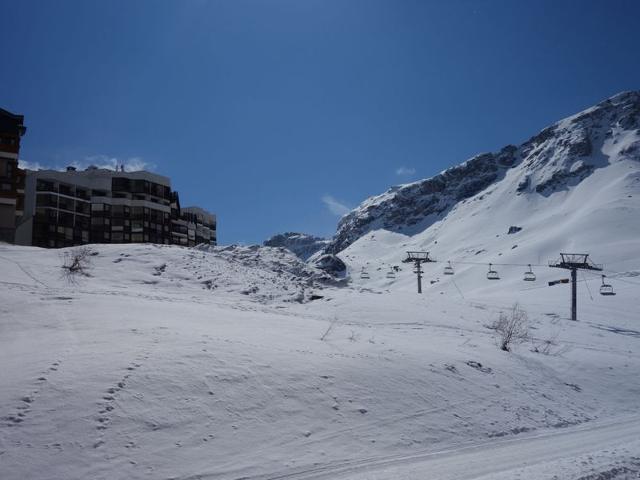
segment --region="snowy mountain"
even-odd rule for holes
[[[411,236],[424,231],[438,222],[444,221],[453,210],[479,202],[489,209],[499,204],[506,206],[527,203],[521,210],[525,218],[527,210],[539,208],[549,198],[555,203],[564,200],[566,195],[600,169],[621,169],[620,164],[629,165],[622,168],[630,186],[636,181],[629,169],[637,172],[640,162],[640,91],[620,93],[597,105],[546,128],[520,146],[508,145],[498,152],[478,155],[429,179],[394,187],[382,194],[368,199],[340,221],[336,235],[326,250],[331,253],[340,252],[368,233],[379,229]]]
[[[329,244],[329,240],[319,237],[302,233],[290,232],[286,232],[273,236],[264,242],[264,246],[275,247],[282,247],[292,252],[301,259],[306,261],[317,252],[324,249]]]
[[[639,93],[623,93],[546,129],[522,145],[479,156],[434,178],[395,188],[368,200],[344,218],[330,248],[337,256],[314,254],[308,264],[283,247],[189,247],[144,245],[92,245],[86,273],[69,280],[62,265],[75,249],[50,250],[0,244],[0,478],[5,479],[274,479],[401,480],[630,479],[640,475],[639,349],[640,273],[640,168]],[[616,296],[599,296],[600,272],[580,272],[577,322],[568,320],[570,286],[547,284],[568,274],[546,264],[564,250],[590,253],[615,289]],[[527,338],[507,352],[498,347],[494,323],[517,302],[527,315]],[[424,293],[417,296],[414,268],[403,263],[407,250],[427,250],[436,262],[425,264]],[[295,234],[281,238],[302,252],[316,241]],[[317,266],[343,272],[343,261],[350,279],[339,283]],[[499,281],[486,278],[489,262],[500,275]],[[530,264],[537,280],[523,281]]]

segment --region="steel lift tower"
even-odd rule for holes
[[[413,251],[407,251],[407,257],[403,261],[403,263],[413,263],[415,268],[414,269],[414,273],[416,273],[417,277],[418,293],[422,293],[422,274],[424,273],[422,269],[422,263],[426,263],[435,262],[435,260],[429,258],[429,252]]]
[[[602,271],[602,265],[594,264],[589,258],[589,254],[564,253],[560,253],[560,259],[549,263],[549,267],[566,269],[571,271],[571,286],[572,290],[571,309],[571,320],[577,321],[577,270],[583,270]]]

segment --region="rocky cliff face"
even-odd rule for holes
[[[393,187],[384,193],[370,198],[340,220],[335,236],[324,251],[337,254],[371,230],[383,229],[411,235],[423,231],[463,200],[488,192],[511,171],[520,178],[513,195],[539,195],[548,196],[576,185],[592,174],[595,169],[605,167],[621,158],[632,158],[640,161],[640,91],[620,93],[597,105],[546,128],[519,146],[509,145],[497,152],[480,154],[431,178],[409,184]]]
[[[301,233],[287,232],[286,233],[278,234],[270,238],[264,242],[264,246],[277,247],[281,247],[285,248],[293,253],[301,259],[305,261],[317,252],[325,248],[328,244],[329,240],[323,238]]]

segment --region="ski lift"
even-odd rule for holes
[[[370,279],[370,275],[369,274],[365,269],[364,267],[363,267],[360,274],[360,278],[363,279]]]
[[[611,296],[616,295],[611,284],[605,283],[605,280],[606,276],[602,274],[602,283],[600,287],[600,294],[604,296]]]
[[[492,280],[499,280],[500,278],[498,272],[492,269],[492,265],[490,262],[489,267],[489,269],[487,273],[487,279]]]
[[[453,275],[454,273],[454,271],[451,265],[451,263],[452,262],[448,261],[448,265],[444,268],[444,275]]]
[[[389,271],[387,271],[386,276],[386,278],[391,279],[395,279],[396,277],[395,270],[392,268],[394,267],[390,267]]]
[[[528,264],[529,269],[528,271],[524,273],[524,277],[523,280],[526,281],[535,281],[536,279],[536,275],[533,273],[532,268],[530,263],[529,266]]]

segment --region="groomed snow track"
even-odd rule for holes
[[[323,479],[384,480],[460,479],[472,480],[516,470],[525,466],[529,467],[603,450],[614,450],[618,446],[640,440],[640,416],[634,416],[601,421],[541,434],[525,435],[515,438],[463,445],[440,451],[427,451],[420,453],[344,461],[305,469],[243,478],[243,480],[317,480]],[[206,479],[216,477],[204,474],[182,478],[182,480]]]

